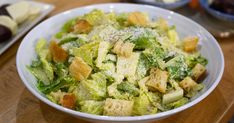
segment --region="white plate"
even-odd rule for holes
[[[21,37],[28,31],[36,24],[41,20],[54,9],[54,6],[50,4],[47,4],[39,2],[32,1],[28,1],[31,5],[36,6],[40,8],[41,8],[41,10],[40,15],[36,17],[36,18],[31,21],[27,21],[20,25],[18,27],[16,35],[13,36],[8,40],[0,43],[0,55],[5,51]],[[6,2],[9,3],[11,2]]]

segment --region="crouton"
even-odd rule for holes
[[[165,93],[166,91],[166,89],[168,77],[169,76],[167,71],[163,71],[159,69],[155,68],[153,68],[152,70],[151,68],[149,79],[146,83],[146,84],[149,88],[149,89],[153,90],[157,90],[162,93]]]
[[[197,85],[197,84],[191,77],[187,77],[185,78],[179,83],[180,87],[181,87],[186,91],[190,91],[193,87]]]
[[[73,31],[79,33],[88,33],[92,30],[92,26],[88,21],[84,20],[78,20],[76,24],[75,26],[74,24],[74,28]]]
[[[189,52],[191,52],[196,51],[198,43],[198,39],[199,41],[198,37],[188,37],[184,39],[183,42],[184,51]]]
[[[133,104],[135,102],[131,101],[124,100],[114,99],[109,98],[107,99],[106,100],[104,106],[104,115],[113,116],[130,116],[132,114]]]
[[[119,41],[115,43],[113,50],[113,52],[120,56],[129,57],[132,55],[134,46],[135,46],[135,44],[127,42],[125,44],[123,41]]]
[[[66,61],[68,57],[68,53],[62,48],[54,41],[51,41],[50,44],[49,49],[50,51],[54,62],[65,62]]]
[[[130,25],[145,26],[147,25],[148,21],[147,17],[142,13],[140,12],[133,12],[129,14],[128,19],[129,20],[127,20]]]
[[[80,81],[86,79],[90,74],[92,70],[92,69],[88,64],[84,62],[82,58],[78,57],[75,57],[70,66],[69,67],[69,71],[72,77],[73,77],[77,80]]]
[[[206,69],[204,66],[198,63],[199,64],[196,64],[194,68],[192,70],[192,78],[195,80],[197,80],[205,73]]]
[[[60,102],[62,106],[70,109],[74,109],[75,108],[76,98],[74,94],[65,94],[61,100],[61,102]]]
[[[134,46],[135,46],[135,44],[127,42],[125,43],[124,44],[121,49],[121,54],[126,57],[130,57],[132,55]]]

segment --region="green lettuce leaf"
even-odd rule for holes
[[[184,58],[186,59],[186,63],[188,64],[189,68],[191,68],[191,69],[198,63],[204,66],[206,66],[208,62],[208,60],[200,55],[201,54],[197,54],[193,55],[190,55]]]
[[[173,109],[181,106],[184,105],[189,102],[189,99],[184,97],[182,98],[177,101],[171,103],[166,106],[169,107],[171,109]]]
[[[62,88],[68,88],[70,86],[75,84],[76,82],[74,78],[67,76],[68,77],[61,78],[56,80],[52,82],[48,85],[45,85],[42,81],[38,81],[38,85],[37,86],[40,91],[45,94],[47,94],[53,91],[56,91]]]
[[[128,13],[121,13],[117,15],[116,18],[116,19],[119,24],[119,25],[124,26],[125,26],[128,18]]]
[[[139,80],[146,76],[147,72],[150,68],[151,64],[149,60],[147,58],[142,52],[140,55],[140,56],[137,67],[136,74],[137,79]]]
[[[62,78],[67,76],[68,74],[68,67],[63,63],[56,63],[54,66],[54,71],[58,78]]]
[[[80,102],[81,107],[80,111],[83,112],[89,113],[91,114],[102,115],[103,113],[104,102],[102,101],[89,100],[85,100],[85,101]]]
[[[135,97],[134,100],[133,114],[136,115],[142,115],[153,114],[157,113],[157,108],[151,104],[151,103],[148,97],[145,93],[141,93],[139,97]]]
[[[38,80],[42,82],[43,82],[43,84],[47,85],[51,82],[50,81],[43,69],[40,67],[31,67],[29,66],[27,67],[28,69],[37,79]]]
[[[152,49],[148,49],[144,51],[143,52],[144,56],[147,58],[149,66],[152,67],[157,67],[163,70],[163,68],[164,70],[166,66],[164,60],[162,59],[166,58],[167,53],[166,52],[163,48],[157,47],[156,47]]]
[[[133,96],[134,95],[130,95],[129,93],[119,91],[117,88],[117,85],[118,87],[119,83],[115,82],[113,83],[109,86],[107,88],[109,98],[110,97],[117,99],[128,100],[132,100]]]
[[[84,15],[84,19],[88,21],[91,25],[98,25],[102,23],[102,20],[105,14],[104,13],[102,10],[95,9],[93,10],[87,14]]]
[[[118,86],[117,84],[117,88],[119,91],[126,92],[134,96],[138,96],[139,94],[139,90],[133,83],[127,82],[124,82],[120,83]]]
[[[36,49],[35,49],[39,57],[39,59],[42,64],[43,71],[45,72],[49,80],[52,81],[54,78],[54,73],[52,65],[47,59],[50,54],[48,48],[45,46],[47,46],[47,42],[46,40],[42,38],[43,39],[39,39],[36,45]]]
[[[85,44],[78,48],[77,47],[73,47],[70,52],[72,55],[80,57],[88,64],[91,66],[93,66],[94,62],[93,64],[94,60],[92,59],[97,58],[98,52],[99,42],[97,41],[94,42],[92,42]]]
[[[98,55],[96,61],[95,59],[96,66],[100,68],[103,64],[103,62],[106,58],[106,56],[110,48],[110,43],[105,41],[103,41],[99,43],[98,51]]]
[[[99,72],[99,73],[92,74],[91,77],[93,79],[84,80],[79,83],[77,90],[77,96],[78,100],[101,100],[105,98],[106,96],[106,79],[105,75]]]
[[[189,69],[187,64],[186,64],[184,56],[180,55],[177,56],[170,60],[166,63],[166,67],[169,73],[170,77],[170,79],[174,79],[179,81],[186,77],[187,76],[191,74],[191,70]]]
[[[194,96],[201,90],[205,87],[203,83],[200,83],[196,85],[186,94],[186,97],[191,98]]]
[[[70,32],[71,28],[76,24],[77,19],[75,18],[73,18],[69,20],[62,26],[61,31],[66,33]]]
[[[76,24],[77,18],[73,18],[71,19],[70,19],[67,21],[65,23],[61,28],[61,31],[55,34],[54,37],[58,39],[60,39],[66,34],[70,32],[75,24]]]

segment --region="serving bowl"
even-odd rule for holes
[[[218,84],[222,76],[224,68],[224,60],[221,48],[220,47],[215,39],[211,34],[198,24],[187,18],[174,12],[159,8],[151,6],[145,5],[127,4],[109,3],[111,4],[101,4],[88,6],[69,10],[54,16],[44,21],[38,25],[27,34],[20,45],[17,54],[16,63],[17,61],[17,69],[20,77],[27,88],[33,94],[42,101],[47,104],[57,109],[72,115],[89,121],[102,122],[146,122],[156,120],[167,117],[171,115],[184,110],[196,104],[202,100],[210,94],[215,88]],[[106,12],[116,11],[117,13],[122,12],[140,11],[148,13],[151,19],[155,19],[159,17],[162,17],[168,20],[171,25],[175,25],[180,37],[182,38],[189,35],[198,36],[200,39],[199,45],[201,54],[207,58],[209,62],[207,68],[208,74],[203,83],[205,84],[205,88],[192,98],[190,102],[178,108],[171,110],[151,115],[137,116],[116,117],[110,116],[101,116],[84,113],[68,109],[54,103],[47,99],[46,96],[37,89],[36,84],[37,82],[33,75],[27,70],[26,66],[31,64],[32,60],[37,58],[35,47],[37,40],[41,38],[50,39],[50,37],[60,30],[61,26],[69,19],[82,15],[89,12],[94,9],[100,9]]]

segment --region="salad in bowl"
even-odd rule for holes
[[[176,26],[171,26],[164,18],[158,18],[155,20],[150,19],[146,13],[136,11],[119,13],[112,12],[106,13],[98,9],[94,9],[88,13],[73,18],[64,23],[60,31],[53,35],[48,41],[42,37],[37,42],[35,48],[37,56],[27,68],[33,74],[37,80],[37,87],[40,92],[46,95],[47,98],[54,103],[73,110],[97,115],[112,116],[138,116],[162,112],[177,108],[189,102],[192,97],[198,92],[204,88],[202,81],[206,73],[206,65],[209,61],[198,52],[199,37],[190,35],[180,40],[176,30]]]

